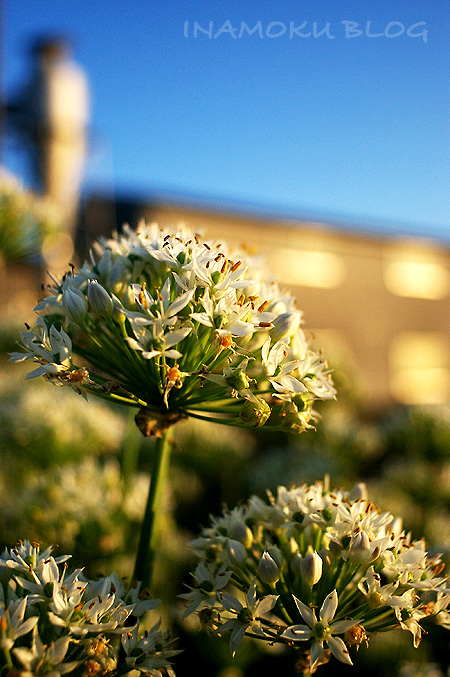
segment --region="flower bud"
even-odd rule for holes
[[[311,426],[307,426],[305,416],[299,412],[297,406],[293,402],[289,402],[285,408],[283,414],[284,414],[282,419],[281,426],[284,430],[290,430],[296,433],[300,433],[305,430],[305,428]]]
[[[112,297],[113,307],[112,317],[114,321],[120,324],[124,324],[126,320],[125,316],[123,313],[124,308],[122,303],[113,293]]]
[[[279,579],[279,570],[277,565],[274,560],[267,551],[264,551],[259,562],[258,567],[258,574],[262,582],[271,585],[276,583]]]
[[[314,396],[309,392],[304,392],[294,395],[292,402],[296,405],[299,412],[310,412],[314,403]]]
[[[87,295],[90,304],[93,311],[97,314],[104,317],[111,315],[113,310],[113,302],[108,292],[95,280],[89,283]]]
[[[348,557],[355,565],[366,564],[376,559],[376,549],[374,549],[372,553],[372,547],[368,536],[363,530],[354,535],[350,543]]]
[[[260,427],[266,422],[270,415],[271,410],[266,401],[256,397],[251,399],[246,399],[242,407],[240,414],[240,419],[243,424],[253,427]]]
[[[232,539],[228,539],[227,544],[227,551],[229,556],[232,561],[238,564],[242,564],[247,558],[247,553],[244,545],[240,542],[236,540]]]
[[[227,375],[225,372],[228,370],[224,370],[224,376],[226,380],[228,385],[235,390],[239,392],[248,388],[250,384],[250,379],[246,373],[243,369],[230,369]]]
[[[245,548],[249,548],[252,544],[253,540],[253,535],[251,530],[242,520],[236,519],[232,523],[229,532],[229,536],[233,539],[238,541],[243,544]]]
[[[70,288],[63,291],[62,299],[62,303],[68,317],[72,322],[77,323],[83,320],[88,310],[88,305],[85,297],[81,291],[75,288],[71,289]]]
[[[321,558],[316,551],[307,555],[301,560],[300,565],[301,575],[306,584],[311,587],[319,581],[322,575],[322,571],[323,563]]]
[[[301,576],[302,574],[300,564],[303,559],[299,551],[296,551],[293,556],[293,557],[291,561],[290,567],[295,576]]]
[[[277,565],[280,569],[283,563],[283,555],[280,549],[275,545],[269,547],[267,551],[270,555]]]
[[[298,329],[300,322],[300,314],[297,312],[287,312],[280,315],[273,320],[272,321],[272,327],[269,332],[272,342],[275,343],[293,334]]]

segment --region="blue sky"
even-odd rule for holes
[[[112,0],[102,3],[85,0],[3,0],[3,89],[11,94],[28,72],[27,46],[34,35],[63,32],[75,37],[75,56],[89,77],[92,100],[92,133],[95,143],[88,166],[86,191],[96,187],[118,194],[167,194],[224,206],[350,223],[379,230],[420,233],[450,239],[450,172],[449,81],[450,5],[446,0],[413,2],[323,1],[206,0],[159,2],[152,0]],[[243,23],[255,32],[240,31]]]

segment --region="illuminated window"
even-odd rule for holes
[[[346,271],[344,261],[337,255],[329,252],[309,250],[295,250],[284,248],[279,248],[270,257],[271,265],[279,281],[285,284],[323,288],[333,288],[339,286],[345,278]]]
[[[387,289],[398,296],[437,300],[445,298],[450,290],[450,274],[448,268],[444,263],[438,252],[425,248],[416,243],[415,244],[393,247],[386,254],[384,273],[384,279]]]
[[[391,393],[396,400],[405,404],[415,405],[442,404],[450,401],[450,377],[448,344],[445,336],[439,333],[427,333],[410,331],[399,334],[393,341],[390,352],[390,366],[391,370],[390,383]]]

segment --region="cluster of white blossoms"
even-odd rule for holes
[[[57,385],[69,385],[81,394],[91,393],[142,408],[136,420],[144,434],[160,434],[178,419],[191,416],[233,425],[283,428],[300,432],[312,425],[314,400],[335,398],[335,391],[327,365],[321,354],[312,350],[301,327],[302,317],[292,296],[282,293],[259,261],[243,252],[231,252],[224,244],[202,240],[195,233],[182,229],[162,230],[155,224],[141,223],[136,232],[125,225],[122,234],[95,244],[89,260],[78,271],[72,270],[47,288],[49,295],[35,307],[38,317],[36,326],[21,333],[22,352],[12,353],[11,361],[31,360],[39,365],[28,377],[42,376]]]
[[[167,631],[161,631],[159,622],[148,631],[142,632],[139,628],[140,619],[145,612],[156,607],[160,600],[149,600],[138,584],[127,590],[115,574],[95,581],[84,578],[81,568],[68,572],[66,562],[71,556],[52,557],[52,547],[41,552],[38,544],[24,542],[2,553],[0,560],[0,664],[3,675],[52,675],[56,677],[70,673],[75,677],[87,675],[121,675],[134,671],[154,677],[174,677],[170,659],[178,653]]]
[[[296,648],[301,657],[299,665],[308,660],[304,672],[313,672],[332,655],[344,663],[352,664],[348,648],[368,641],[373,634],[401,628],[412,633],[414,646],[418,647],[423,629],[420,623],[432,620],[450,629],[450,591],[442,574],[444,566],[439,557],[427,554],[423,540],[414,541],[403,531],[400,519],[378,509],[367,499],[365,486],[360,484],[349,491],[330,491],[326,483],[319,482],[312,486],[304,485],[290,489],[279,487],[276,498],[269,491],[268,502],[254,496],[245,504],[212,519],[211,523],[191,545],[200,560],[193,574],[194,584],[182,597],[189,602],[184,616],[197,613],[204,628],[220,634],[231,631],[230,649],[234,655],[245,635],[271,643],[280,642]]]

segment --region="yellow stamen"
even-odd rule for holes
[[[231,270],[230,272],[234,272],[241,266],[242,262],[240,261],[239,261],[232,265]]]
[[[219,343],[222,349],[229,349],[233,344],[234,343],[231,335],[227,335],[219,338]]]

